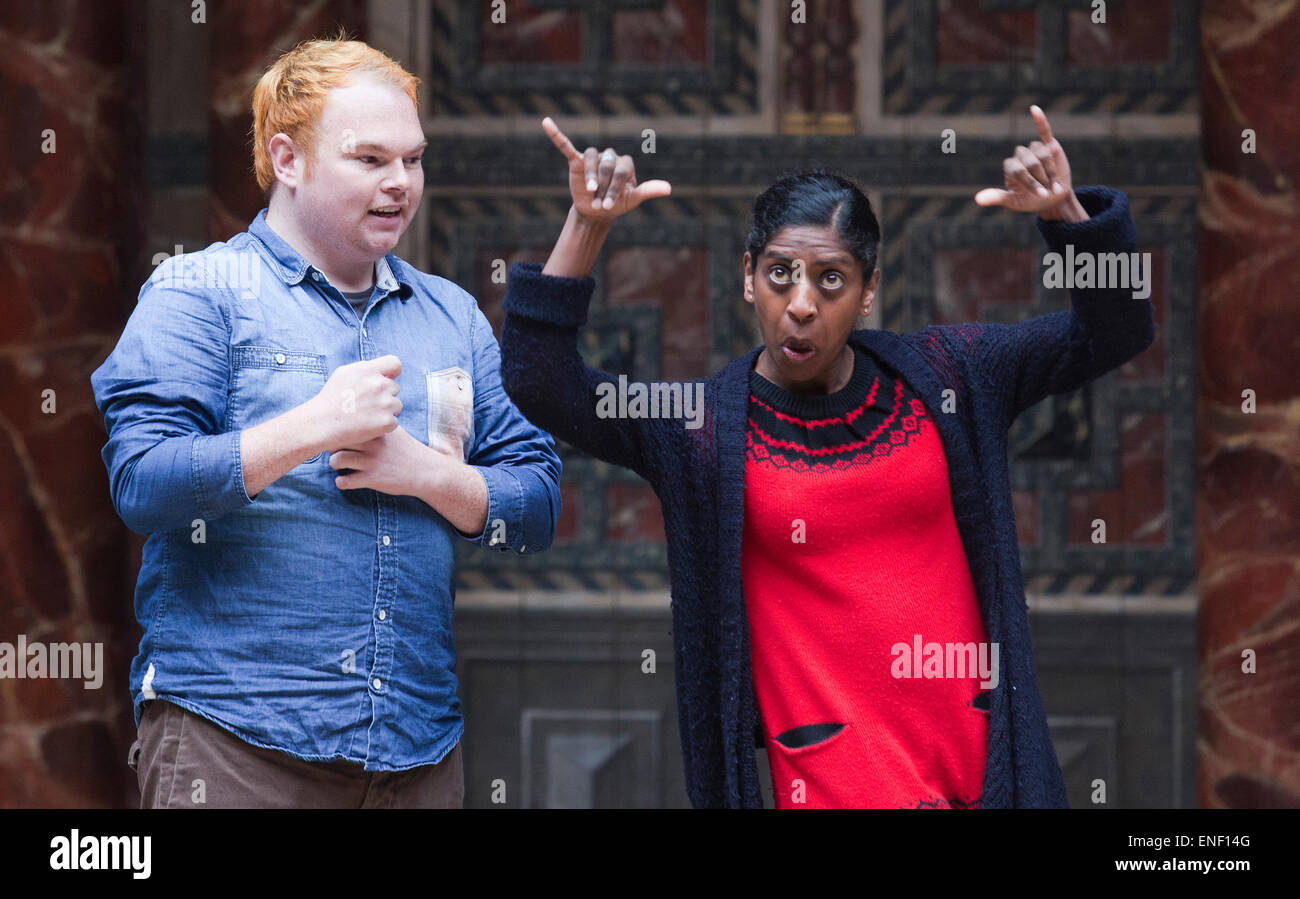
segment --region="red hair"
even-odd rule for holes
[[[333,88],[351,85],[357,75],[371,74],[403,90],[418,109],[418,79],[390,57],[360,41],[348,40],[341,33],[338,38],[303,42],[284,54],[263,74],[254,90],[252,103],[253,119],[254,168],[259,186],[265,191],[274,184],[275,178],[268,148],[270,138],[281,132],[289,136],[306,154],[308,172],[314,159],[319,122],[327,93]]]

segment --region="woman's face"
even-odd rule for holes
[[[756,260],[744,253],[745,299],[754,306],[765,347],[758,361],[758,373],[791,392],[825,393],[843,386],[852,370],[851,355],[845,355],[845,345],[859,315],[868,315],[879,279],[878,267],[867,280],[860,262],[854,258],[834,229],[825,225],[801,225],[782,228],[769,241]]]

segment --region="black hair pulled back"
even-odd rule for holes
[[[863,278],[869,280],[876,265],[881,236],[879,223],[868,199],[851,180],[823,169],[787,173],[757,197],[754,204],[752,222],[746,245],[753,267],[767,245],[779,231],[788,226],[809,225],[832,226],[851,254],[863,266]]]

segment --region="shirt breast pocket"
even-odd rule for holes
[[[232,381],[227,403],[226,430],[239,430],[257,425],[280,415],[316,396],[324,386],[326,379],[326,360],[324,355],[262,346],[237,346],[232,348]],[[326,455],[321,454],[308,461],[318,461]]]
[[[472,377],[459,366],[426,373],[429,446],[468,462],[474,441],[474,391]]]

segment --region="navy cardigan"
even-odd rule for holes
[[[501,345],[503,385],[532,422],[599,459],[629,468],[650,482],[661,501],[667,539],[678,713],[687,792],[694,807],[762,807],[755,750],[761,736],[753,687],[741,569],[749,376],[761,347],[734,361],[705,381],[705,421],[699,429],[687,429],[680,418],[598,418],[596,386],[615,377],[584,365],[576,346],[595,280],[542,276],[539,264],[516,264],[510,268]],[[1134,298],[1131,288],[1071,289],[1071,308],[1010,325],[987,323],[934,326],[906,335],[871,329],[854,332],[849,339],[901,374],[929,408],[945,452],[955,517],[973,577],[988,638],[1000,644],[1001,676],[991,695],[986,768],[980,807],[1068,807],[1062,773],[1051,742],[1037,684],[1010,489],[1006,433],[1017,415],[1049,395],[1073,391],[1142,352],[1155,339],[1152,303]],[[1041,234],[1054,252],[1072,243],[1075,253],[1130,252],[1137,236],[1124,192],[1094,186],[1075,191],[1091,219],[1081,223],[1037,221]]]

